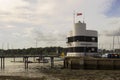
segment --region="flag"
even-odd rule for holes
[[[82,15],[82,13],[77,13],[77,17],[78,16]]]

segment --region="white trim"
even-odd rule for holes
[[[75,53],[71,52],[73,53],[68,52],[67,55],[68,56],[84,56],[84,53],[77,53],[73,52]]]
[[[82,56],[80,57],[87,56],[93,56],[97,53],[81,53],[77,52],[79,53],[75,52],[69,52],[68,51],[67,56]]]
[[[70,42],[69,44],[68,42],[68,47],[98,47],[98,44],[95,42]]]

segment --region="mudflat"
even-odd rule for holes
[[[120,70],[77,70],[63,69],[48,69],[50,70],[44,69],[42,72],[48,75],[50,75],[60,80],[120,80]]]

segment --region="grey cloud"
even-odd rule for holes
[[[37,0],[23,0],[30,3],[37,3],[39,1]]]
[[[0,16],[5,15],[12,15],[10,14],[12,13],[8,12],[1,11],[0,14]]]
[[[16,9],[25,10],[32,10],[32,8],[28,6],[23,6],[21,7],[16,7]]]
[[[119,29],[112,31],[106,31],[104,32],[106,36],[120,36],[120,27]]]
[[[5,21],[4,22],[1,18],[0,25],[1,26],[5,24],[8,25],[13,25],[16,27],[12,30],[8,31],[9,33],[8,32],[6,35],[4,31],[0,33],[3,34],[5,36],[7,35],[11,37],[13,37],[13,39],[16,39],[17,36],[18,40],[17,38],[19,44],[22,45],[21,43],[25,41],[29,41],[31,39],[30,43],[34,42],[31,40],[35,39],[33,40],[37,39],[42,44],[49,44],[44,46],[47,46],[53,44],[57,43],[56,42],[60,45],[62,41],[63,42],[65,46],[66,42],[66,35],[69,30],[70,30],[71,26],[73,26],[72,17],[73,19],[73,10],[77,9],[76,8],[80,9],[80,1],[68,0],[21,0],[29,4],[25,5],[15,6],[15,13],[1,13],[1,15],[8,15],[5,17]],[[34,28],[34,30],[33,31],[29,33],[29,32],[24,33],[23,31],[25,31],[25,28]],[[12,36],[8,34],[13,31],[13,36]],[[12,17],[13,16],[14,16],[16,17]],[[19,34],[20,36],[17,35]],[[2,38],[4,38],[3,36]],[[10,18],[9,17],[10,15]],[[11,19],[12,18],[12,21]],[[55,31],[57,32],[54,32]],[[15,38],[14,37],[15,35]]]
[[[42,30],[40,33],[40,29],[39,31],[34,31],[35,36],[35,40],[36,39],[40,41],[51,41],[49,42],[58,41],[65,41],[65,37],[66,39],[65,35],[61,34],[57,34],[49,33],[42,32]]]

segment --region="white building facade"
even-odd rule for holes
[[[83,22],[83,23],[79,21],[78,23],[75,23],[73,30],[74,31],[70,31],[69,35],[67,37],[67,43],[68,49],[67,56],[93,56],[97,53],[98,47],[98,35],[97,31],[93,30],[86,30],[86,23]]]

